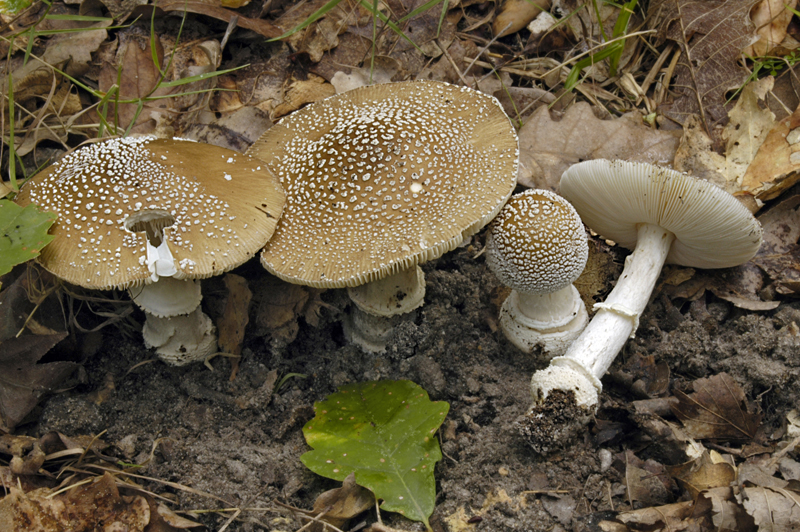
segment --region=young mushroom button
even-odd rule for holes
[[[588,314],[577,290],[572,284],[583,271],[588,257],[587,236],[582,222],[574,208],[563,198],[549,191],[531,189],[511,197],[490,226],[487,238],[487,264],[501,282],[513,290],[502,305],[500,316],[501,328],[508,339],[521,350],[531,353],[538,344],[550,357],[561,355],[588,323]]]
[[[760,224],[738,200],[715,185],[676,171],[647,164],[621,161],[592,160],[571,166],[561,178],[560,191],[574,206],[586,224],[599,234],[633,250],[615,287],[604,302],[595,305],[597,312],[582,334],[571,344],[564,356],[554,358],[549,368],[535,373],[531,384],[534,403],[529,419],[537,424],[542,417],[536,412],[554,390],[573,392],[577,406],[589,412],[594,412],[602,386],[600,380],[629,337],[633,335],[665,262],[698,268],[720,268],[736,266],[750,260],[760,248],[762,233]]]
[[[91,289],[128,289],[135,302],[146,311],[145,340],[168,363],[179,365],[202,358],[214,351],[216,343],[212,322],[199,308],[201,296],[197,280],[226,272],[251,258],[272,235],[283,207],[284,195],[277,178],[260,161],[230,150],[180,139],[158,139],[150,136],[107,140],[91,144],[69,154],[28,181],[15,200],[22,205],[34,203],[59,215],[51,231],[55,237],[38,258],[44,268],[65,281]]]
[[[439,82],[413,81],[364,87],[314,103],[280,120],[246,152],[264,161],[279,177],[287,195],[287,205],[275,234],[261,254],[262,264],[273,274],[289,282],[324,288],[348,287],[351,298],[362,312],[355,311],[349,329],[351,338],[367,350],[381,351],[385,344],[385,334],[368,334],[381,326],[373,316],[384,317],[407,313],[423,303],[425,281],[417,265],[450,251],[489,222],[511,194],[516,183],[518,147],[515,131],[496,99],[471,89]]]

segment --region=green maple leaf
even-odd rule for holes
[[[36,206],[32,204],[23,208],[9,200],[0,200],[0,275],[8,273],[13,266],[27,261],[38,256],[42,248],[52,240],[54,236],[48,235],[48,230],[55,221],[57,217],[56,213],[40,212]]]
[[[424,389],[410,381],[379,381],[342,386],[338,391],[315,405],[315,418],[308,422],[303,430],[307,442],[314,449],[301,456],[301,461],[310,469],[319,475],[342,481],[353,472],[358,484],[371,490],[377,498],[383,500],[382,509],[399,513],[410,519],[423,522],[430,531],[428,520],[435,506],[435,490],[434,465],[443,457],[435,433],[447,415],[449,404],[442,401],[432,403]]]

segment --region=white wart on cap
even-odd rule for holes
[[[104,141],[89,145],[69,154],[28,181],[15,201],[22,205],[34,203],[59,215],[51,231],[55,239],[43,250],[39,260],[48,271],[70,283],[93,289],[120,289],[148,283],[153,274],[148,267],[148,235],[156,240],[156,249],[163,238],[174,259],[174,278],[205,278],[225,272],[248,260],[262,247],[274,230],[282,210],[284,196],[278,181],[261,161],[226,149],[185,140],[132,137]]]
[[[600,381],[629,337],[633,336],[638,326],[638,320],[648,301],[665,262],[704,268],[732,267],[750,260],[760,248],[762,231],[759,223],[737,199],[712,184],[676,171],[648,164],[622,161],[592,160],[571,166],[561,177],[560,191],[574,206],[585,223],[596,232],[634,250],[627,258],[621,275],[605,302],[596,304],[597,313],[583,332],[571,345],[563,357],[555,357],[550,363],[574,374],[570,384],[561,389],[573,389],[580,381],[581,397],[591,396],[585,389],[592,387],[599,393],[602,387]],[[538,371],[532,378],[532,393],[535,401],[546,401],[548,390],[554,389],[550,375]]]
[[[530,352],[538,345],[551,356],[563,354],[570,342],[576,338],[588,321],[588,315],[577,290],[572,284],[582,273],[588,257],[587,236],[581,219],[575,210],[565,199],[550,191],[530,189],[511,197],[490,226],[487,236],[487,264],[501,282],[513,290],[502,306],[500,314],[501,327],[507,338],[523,351]]]
[[[364,87],[309,105],[278,122],[246,152],[263,160],[279,177],[287,195],[287,205],[275,234],[262,253],[262,262],[269,271],[289,282],[327,288],[361,285],[413,267],[455,248],[467,236],[475,233],[494,217],[514,189],[517,173],[518,145],[515,131],[496,99],[473,90],[439,82],[414,81]]]

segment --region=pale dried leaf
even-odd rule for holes
[[[777,490],[760,487],[744,487],[742,504],[747,512],[754,520],[760,531],[787,531],[800,529],[800,493],[784,489]]]
[[[797,182],[800,176],[800,107],[789,116],[774,124],[744,175],[742,179],[742,187],[746,192],[755,195],[757,199],[764,201],[773,199]]]
[[[326,82],[323,78],[311,74],[308,80],[298,80],[291,84],[285,95],[283,102],[274,108],[271,118],[273,119],[278,118],[298,109],[303,105],[321,100],[334,95],[337,91],[332,84]]]
[[[727,165],[726,178],[732,189],[728,192],[735,193],[741,190],[750,191],[743,188],[742,179],[773,126],[775,121],[775,116],[768,108],[759,106],[759,101],[764,101],[767,93],[774,86],[774,79],[770,76],[746,85],[736,104],[729,114],[729,122],[722,132],[722,137],[726,144],[726,161]]]
[[[694,502],[690,501],[676,503],[662,506],[647,508],[625,512],[621,512],[615,517],[625,524],[631,525],[637,530],[654,530],[659,529],[663,530],[676,531],[686,530],[691,525],[695,523],[697,518],[693,515]]]
[[[701,492],[715,488],[722,488],[730,486],[732,482],[736,480],[736,470],[731,464],[713,460],[708,452],[704,452],[701,457],[691,462],[670,467],[670,473],[682,488],[687,490],[693,499],[696,499]]]
[[[581,102],[570,107],[560,120],[554,120],[545,106],[540,107],[526,124],[519,130],[520,148],[520,166],[519,183],[527,187],[557,190],[561,176],[568,167],[580,161],[600,158],[639,161],[655,164],[670,164],[674,158],[679,139],[673,132],[654,130],[646,126],[634,115],[627,115],[613,120],[602,120],[596,117],[589,104]]]

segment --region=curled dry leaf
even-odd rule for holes
[[[580,102],[571,106],[560,120],[554,120],[545,106],[540,107],[526,124],[519,130],[520,152],[520,164],[519,183],[530,188],[542,188],[556,191],[562,174],[570,166],[582,160],[602,158],[648,162],[654,164],[670,164],[674,158],[679,139],[674,132],[654,130],[646,126],[633,114],[610,120],[602,120],[596,117],[590,105]]]
[[[770,51],[781,43],[787,35],[787,28],[793,16],[792,10],[797,6],[797,0],[761,0],[752,8],[750,15],[758,36],[758,41],[744,49],[743,54],[753,58],[769,55]]]
[[[525,27],[542,12],[548,12],[550,8],[551,4],[550,0],[506,0],[503,4],[492,26],[493,33],[496,37],[500,37],[516,33]]]
[[[674,501],[671,491],[673,485],[663,465],[653,460],[642,461],[632,451],[626,450],[623,456],[625,463],[625,475],[624,479],[627,490],[627,496],[630,501],[637,501],[646,506],[660,505]]]
[[[694,504],[691,500],[667,505],[642,509],[619,513],[615,519],[629,526],[634,530],[691,530],[691,525],[698,526],[703,517],[694,515]]]
[[[757,532],[752,522],[752,518],[747,515],[744,509],[737,500],[733,488],[729,487],[720,487],[706,490],[700,493],[695,508],[696,515],[702,515],[709,516],[714,530],[718,532]]]
[[[278,118],[298,109],[302,106],[308,103],[312,103],[334,95],[337,92],[333,85],[327,82],[323,78],[311,74],[307,80],[298,80],[292,83],[289,88],[284,97],[284,101],[274,108],[271,118],[273,119]]]
[[[342,529],[350,519],[371,508],[375,505],[375,498],[372,492],[356,484],[355,474],[351,473],[344,480],[341,487],[324,492],[317,497],[312,510],[303,513],[310,516],[320,516],[320,520]],[[307,528],[311,532],[323,532],[323,528],[328,529],[323,523],[316,522]]]
[[[722,488],[730,486],[736,479],[736,469],[729,463],[725,461],[716,453],[710,453],[706,451],[697,459],[690,462],[670,467],[669,471],[678,484],[682,487],[696,500],[701,492],[714,488]]]
[[[687,434],[696,439],[731,440],[751,440],[755,438],[761,421],[761,415],[751,412],[751,408],[747,403],[742,389],[726,372],[714,376],[694,381],[693,385],[694,393],[688,395],[678,390],[673,391],[679,402],[671,407],[674,413],[683,424]]]

